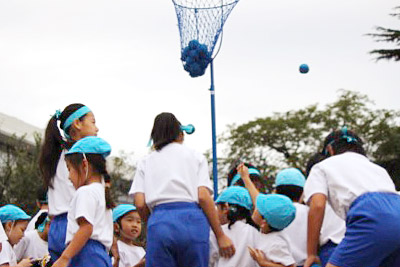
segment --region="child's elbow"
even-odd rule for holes
[[[198,190],[198,200],[200,205],[204,203],[206,203],[211,200],[212,200],[211,195],[208,189],[209,188],[203,187],[199,187]]]

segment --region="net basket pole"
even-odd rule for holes
[[[211,101],[211,108],[212,130],[212,139],[213,161],[213,176],[214,199],[215,201],[218,196],[218,179],[217,158],[217,152],[216,131],[216,126],[215,105],[215,97],[214,76],[213,65],[213,61],[212,59],[210,63],[211,83],[210,89]]]

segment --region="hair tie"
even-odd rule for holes
[[[58,111],[57,109],[54,115],[54,117],[57,119],[55,120],[60,120],[61,114],[62,113],[60,109],[58,109]]]

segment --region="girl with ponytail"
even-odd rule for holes
[[[88,136],[75,143],[70,150],[66,153],[65,158],[71,181],[74,186],[77,190],[71,202],[70,208],[68,212],[68,220],[66,240],[67,247],[59,258],[52,267],[63,267],[67,266],[82,267],[111,267],[111,259],[108,254],[113,242],[113,231],[112,208],[115,206],[110,197],[110,177],[107,172],[106,167],[106,157],[111,153],[111,148],[109,144],[101,138],[92,136]]]
[[[89,108],[82,104],[71,104],[62,111],[57,111],[51,118],[47,126],[45,133],[44,141],[41,148],[39,163],[40,170],[45,183],[48,188],[49,215],[53,217],[49,233],[49,238],[48,242],[49,248],[49,252],[53,262],[62,254],[65,247],[65,240],[67,224],[67,213],[75,191],[74,187],[69,179],[69,175],[65,160],[65,154],[75,142],[87,136],[93,136],[97,135],[98,129],[95,123],[95,119],[94,115]],[[60,134],[60,129],[62,130],[64,137]]]

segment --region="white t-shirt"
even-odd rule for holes
[[[282,233],[287,237],[293,257],[297,265],[302,266],[307,258],[307,239],[308,217],[308,212],[309,208],[305,205],[295,202],[293,203],[296,208],[296,215],[294,220],[289,226],[282,230]]]
[[[333,210],[331,206],[330,206],[328,202],[326,205],[324,218],[320,234],[320,246],[325,245],[330,239],[334,244],[339,244],[342,240],[344,237],[346,230],[346,226],[345,221],[338,216]]]
[[[66,165],[65,158],[65,150],[63,150],[60,156],[60,158],[57,166],[56,173],[53,179],[53,188],[49,187],[48,190],[48,195],[49,215],[56,216],[68,212],[70,205],[72,199],[76,190],[75,189],[72,183],[69,179],[69,172]]]
[[[278,232],[273,232],[266,234],[259,233],[258,237],[257,242],[256,248],[262,250],[265,254],[267,258],[271,261],[282,264],[282,265],[287,266],[295,264],[295,261],[292,254],[286,235],[280,231]]]
[[[20,261],[25,258],[32,258],[36,259],[41,258],[48,254],[48,242],[47,242],[40,238],[39,233],[35,230],[31,230],[33,231],[26,231],[24,237],[19,241],[17,245],[14,246],[14,251],[17,258],[17,261]]]
[[[42,209],[40,210],[39,210],[35,216],[30,220],[26,229],[25,232],[31,231],[35,230],[35,224],[38,218],[42,213],[47,212],[49,211],[46,209]]]
[[[2,224],[0,220],[0,242],[2,242],[8,240],[8,238],[5,232]]]
[[[129,245],[119,240],[117,242],[120,260],[119,261],[119,267],[131,267],[137,264],[145,255],[145,250],[141,247],[133,245]]]
[[[159,151],[154,151],[139,162],[129,194],[133,195],[138,192],[144,193],[147,205],[151,210],[155,206],[163,203],[176,202],[198,202],[198,188],[205,185],[211,192],[212,190],[208,167],[207,159],[201,154],[189,148],[182,144],[176,143],[170,143]]]
[[[222,228],[224,232],[232,241],[235,247],[236,253],[230,258],[224,258],[219,256],[219,249],[217,241],[214,233],[210,230],[210,254],[209,267],[238,267],[236,266],[245,267],[257,267],[257,263],[253,260],[249,253],[248,246],[252,247],[256,247],[256,240],[259,234],[257,230],[252,226],[242,221],[236,221],[231,227],[231,229],[228,228],[228,224],[222,225]]]
[[[11,245],[8,241],[3,241],[2,243],[1,241],[2,247],[2,249],[0,253],[0,265],[7,264],[7,262],[10,266],[14,266],[17,265],[16,255],[15,254],[13,249]]]
[[[104,245],[108,251],[111,247],[113,240],[113,232],[112,209],[106,209],[105,196],[105,187],[100,183],[95,182],[78,188],[72,201],[70,210],[68,212],[68,219],[66,240],[66,244],[70,242],[79,228],[77,221],[78,218],[83,217],[93,226],[93,231],[90,239],[98,241]]]
[[[359,196],[367,192],[391,192],[396,193],[394,183],[388,174],[385,169],[371,162],[364,156],[360,154],[352,152],[348,152],[341,154],[332,156],[317,164],[312,168],[309,176],[305,184],[304,191],[305,201],[308,202],[312,196],[317,193],[321,193],[327,196],[330,204],[337,215],[343,219],[346,219],[347,213],[353,201]]]

